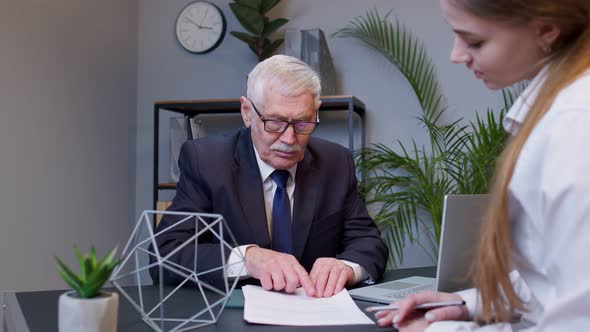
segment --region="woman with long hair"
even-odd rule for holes
[[[473,264],[472,275],[475,288],[453,294],[428,292],[411,295],[399,302],[400,309],[393,312],[378,312],[376,317],[380,326],[396,326],[402,331],[513,331],[510,322],[520,314],[531,324],[525,331],[590,331],[590,261],[586,255],[590,252],[590,78],[590,0],[440,0],[443,14],[456,36],[450,58],[453,63],[463,63],[490,89],[503,88],[524,80],[532,81],[505,116],[504,126],[511,135],[497,166],[490,205],[481,230],[481,236]],[[412,309],[418,304],[446,300],[465,300],[466,306],[452,306],[422,311]]]

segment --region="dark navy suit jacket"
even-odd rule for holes
[[[309,273],[317,257],[335,257],[360,264],[373,279],[378,279],[383,273],[388,256],[386,246],[380,238],[380,234],[357,191],[357,182],[354,163],[350,151],[340,145],[317,138],[311,137],[302,160],[297,166],[293,206],[293,254]],[[179,159],[180,176],[176,193],[169,211],[183,211],[217,213],[223,215],[236,240],[238,245],[255,244],[263,248],[271,248],[271,240],[269,236],[261,178],[249,129],[243,128],[230,136],[215,136],[188,141],[182,147]],[[205,234],[199,238],[197,265],[200,272],[221,265],[220,246],[215,237]],[[161,255],[165,255],[195,234],[194,222],[171,229],[156,239]],[[174,262],[190,269],[194,266],[194,245],[190,244],[171,257]],[[158,230],[168,227],[177,219],[166,215],[160,222]],[[165,271],[164,278],[165,282],[175,283],[183,280]],[[152,279],[158,280],[157,269],[151,269]],[[214,279],[221,278],[219,273]],[[226,250],[226,259],[230,251]]]

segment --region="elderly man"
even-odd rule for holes
[[[387,251],[378,231],[358,194],[354,163],[350,151],[340,145],[310,136],[319,123],[320,81],[316,73],[298,59],[278,54],[258,64],[248,76],[247,97],[240,97],[241,112],[245,127],[230,136],[210,137],[187,142],[183,145],[179,159],[181,174],[175,198],[169,210],[176,211],[209,212],[222,214],[239,244],[228,257],[229,276],[257,278],[265,289],[292,292],[301,285],[309,296],[328,297],[357,282],[375,280],[381,276],[387,260]],[[174,228],[158,240],[158,246],[164,256],[195,233],[194,225]],[[214,259],[212,253],[220,247],[212,237],[205,243],[199,242],[199,271],[221,264],[220,258]],[[173,256],[174,262],[193,269],[194,247],[187,246]],[[240,251],[245,258],[245,268],[240,276],[232,265]],[[165,217],[160,224],[159,229],[167,228],[174,220]],[[174,275],[163,276],[167,282],[174,282]]]

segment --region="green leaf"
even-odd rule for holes
[[[277,5],[280,1],[281,0],[262,0],[261,13],[264,14],[265,14]]]
[[[85,256],[81,254],[77,247],[74,247],[74,252],[76,256],[82,272],[82,276],[79,276],[72,272],[59,258],[55,257],[57,263],[56,269],[65,282],[77,292],[80,297],[87,298],[96,296],[104,284],[108,279],[114,269],[121,261],[116,258],[117,246],[112,249],[97,262],[96,249],[92,246],[89,253]]]
[[[250,35],[246,33],[242,32],[233,31],[229,33],[235,37],[252,47],[256,47],[258,42],[258,37]]]
[[[254,34],[259,34],[263,32],[264,26],[264,17],[257,11],[249,7],[244,6],[237,3],[230,3],[230,7],[237,19],[244,28],[250,32]]]
[[[284,39],[282,38],[275,40],[268,45],[269,46],[264,47],[262,54],[262,58],[265,59],[271,56],[282,43],[283,43]]]
[[[58,272],[66,283],[75,290],[77,290],[81,288],[84,283],[75,273],[71,271],[69,267],[62,262],[59,258],[55,257],[57,263],[56,268]]]
[[[92,297],[96,296],[100,289],[103,285],[108,279],[112,271],[109,267],[104,266],[98,269],[89,277],[88,282],[84,286],[84,292],[83,297]]]
[[[74,251],[77,259],[80,266],[80,276],[79,276],[82,282],[86,281],[87,270],[87,266],[85,258],[83,256],[79,250],[75,245],[74,247]]]
[[[98,268],[102,268],[104,266],[109,266],[113,264],[116,260],[115,259],[116,253],[118,248],[117,247],[113,247],[98,263]]]
[[[267,37],[274,32],[284,25],[288,22],[288,20],[283,18],[277,18],[277,19],[270,21],[264,26],[263,34],[266,38]]]
[[[241,5],[252,9],[258,11],[256,12],[260,12],[262,5],[263,0],[235,0],[235,2]]]
[[[255,48],[251,46],[249,46],[250,49],[256,56],[258,59],[258,52],[257,48]]]
[[[95,270],[96,269],[97,261],[96,251],[93,245],[92,245],[90,249],[90,251],[87,257],[87,261],[88,260],[91,267],[91,271]]]

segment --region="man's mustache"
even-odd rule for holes
[[[277,142],[272,145],[271,145],[270,149],[271,151],[275,151],[287,153],[297,152],[301,151],[301,146],[297,145],[288,145],[284,143],[280,142]]]

